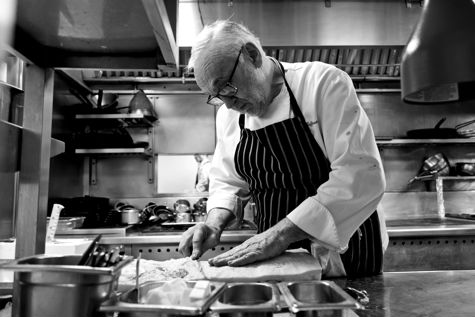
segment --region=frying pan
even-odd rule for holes
[[[454,138],[458,138],[462,137],[457,131],[457,129],[453,128],[442,128],[440,127],[447,118],[443,118],[438,121],[434,128],[409,130],[406,134],[408,138],[417,139],[441,139]]]

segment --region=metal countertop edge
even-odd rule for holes
[[[167,244],[174,243],[179,244],[181,237],[181,233],[174,233],[169,234],[149,235],[132,235],[120,237],[115,236],[111,237],[104,236],[101,240],[101,244],[151,244],[158,243]],[[223,233],[221,237],[221,243],[236,242],[241,242],[251,237],[256,234],[254,231],[241,231],[237,232],[228,232]]]
[[[468,225],[464,226],[458,225],[459,226],[447,227],[422,227],[387,227],[387,230],[389,237],[420,237],[453,236],[475,236],[475,225]]]
[[[475,236],[475,225],[470,225],[462,226],[457,226],[440,228],[442,227],[387,227],[387,231],[390,238],[405,237],[418,237],[416,238],[427,237],[454,236]],[[101,243],[106,244],[151,244],[158,243],[167,244],[174,243],[178,244],[181,237],[181,233],[171,233],[169,234],[145,235],[132,235],[119,237],[115,236],[110,237],[105,236],[101,239]],[[221,239],[221,243],[241,242],[255,235],[255,231],[238,231],[234,232],[223,233]]]

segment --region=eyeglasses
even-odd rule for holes
[[[215,106],[220,106],[224,104],[222,97],[229,97],[227,98],[233,97],[237,94],[238,90],[238,88],[231,84],[231,82],[238,64],[239,60],[242,50],[242,48],[241,48],[235,62],[231,73],[229,78],[224,87],[219,90],[218,94],[214,95],[209,95],[207,100],[207,104]]]

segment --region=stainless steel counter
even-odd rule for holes
[[[359,317],[379,317],[383,316],[404,317],[416,317],[429,316],[434,317],[461,316],[475,316],[475,304],[473,291],[475,287],[475,271],[467,270],[453,271],[448,271],[398,272],[384,273],[379,276],[365,278],[341,279],[335,281],[342,287],[350,286],[359,290],[363,289],[368,292],[370,301],[364,310],[355,311]]]
[[[410,236],[417,237],[458,236],[475,235],[475,221],[471,220],[456,218],[452,218],[444,217],[446,218],[430,217],[422,217],[420,218],[394,219],[386,220],[387,229],[389,237],[406,237]]]
[[[141,252],[143,259],[158,260],[167,260],[173,258],[179,258],[183,256],[178,250],[178,247],[183,231],[168,231],[164,232],[160,232],[140,233],[142,232],[129,233],[125,236],[103,236],[100,243],[111,246],[120,246],[124,249],[126,253],[135,257]],[[227,251],[256,234],[256,230],[225,230],[221,236],[221,241],[219,245],[206,252],[201,259],[206,260],[219,254]]]
[[[455,218],[434,218],[392,219],[386,221],[390,242],[384,258],[384,271],[390,271],[451,269],[475,269],[475,255],[472,251],[475,240],[475,221]],[[164,260],[183,256],[178,251],[178,246],[183,230],[169,231],[154,231],[124,230],[117,234],[104,234],[101,243],[111,246],[122,246],[127,254],[137,256],[140,252],[145,259]],[[256,230],[226,230],[221,237],[221,244],[206,252],[203,259],[207,259],[232,248],[256,234]],[[96,228],[94,232],[86,232],[90,237],[99,233]]]
[[[179,242],[183,231],[176,231],[174,232],[165,232],[143,233],[130,233],[125,236],[104,236],[101,240],[101,244],[178,244]],[[247,239],[256,234],[256,231],[252,230],[225,230],[221,237],[221,243],[232,243],[237,242],[239,243]]]
[[[384,258],[384,271],[433,270],[454,270],[475,269],[475,256],[473,249],[475,242],[475,221],[471,220],[455,218],[441,218],[433,217],[431,218],[418,218],[396,219],[386,221],[388,232],[390,238],[389,245]]]

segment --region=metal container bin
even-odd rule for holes
[[[119,316],[130,317],[163,317],[186,316],[204,316],[210,306],[216,299],[222,291],[225,283],[223,282],[210,281],[210,295],[202,299],[197,299],[193,300],[188,298],[178,304],[148,304],[139,302],[139,297],[142,299],[146,297],[148,292],[162,286],[167,282],[161,281],[148,281],[139,285],[139,289],[135,288],[125,292],[118,296],[112,298],[102,304],[99,311],[110,313],[119,313]],[[195,286],[196,281],[185,281],[190,290]]]
[[[249,316],[256,317],[265,317],[272,316],[274,312],[280,311],[280,307],[279,305],[280,299],[278,289],[274,284],[262,282],[237,282],[235,283],[228,283],[219,297],[216,302],[211,305],[210,309],[221,316],[230,317],[245,317]]]
[[[77,265],[81,255],[56,256],[36,255],[15,260],[0,267],[2,269],[14,270],[13,300],[13,317],[47,317],[52,316],[85,317],[93,316],[103,301],[108,299],[117,286],[121,268],[132,261],[132,257],[126,257],[115,265],[111,267],[101,267],[81,266]]]
[[[288,306],[289,311],[299,316],[347,316],[346,312],[351,309],[361,309],[364,307],[344,291],[332,281],[300,281],[296,282],[284,282],[277,284]]]

